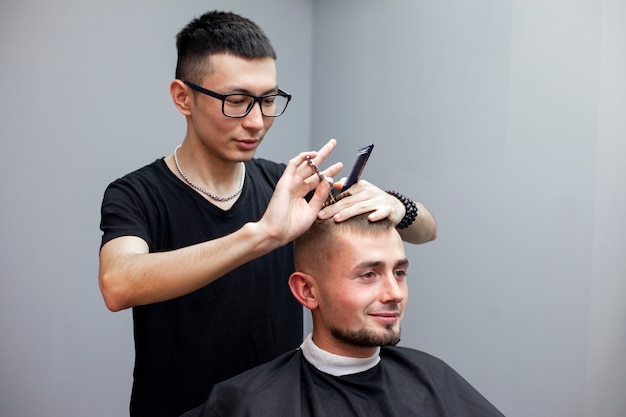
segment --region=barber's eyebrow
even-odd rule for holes
[[[224,91],[228,91],[228,94],[248,94],[255,95],[249,90],[238,86],[232,85],[228,85],[224,86]],[[277,93],[279,89],[279,88],[276,84],[276,86],[270,88],[264,92],[259,95],[263,95]]]

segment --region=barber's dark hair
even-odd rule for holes
[[[387,218],[373,222],[368,219],[370,212],[355,216],[341,222],[335,222],[332,218],[323,220],[316,219],[309,229],[294,241],[294,259],[296,270],[303,272],[308,272],[307,269],[320,266],[327,262],[331,254],[336,253],[336,247],[333,243],[340,234],[348,232],[363,236],[376,235],[391,229],[395,229],[391,221]]]
[[[178,56],[175,77],[182,80],[187,80],[199,83],[204,75],[210,71],[208,58],[213,54],[226,53],[245,58],[257,58],[270,57],[276,60],[276,53],[269,39],[260,27],[252,21],[246,18],[230,12],[216,11],[209,11],[201,16],[193,19],[176,35],[176,44]]]

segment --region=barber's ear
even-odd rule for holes
[[[181,80],[176,79],[171,82],[170,88],[170,93],[175,106],[183,115],[187,116],[191,116],[190,106],[191,108],[191,101],[193,98],[193,94],[190,90]]]
[[[305,307],[311,310],[315,309],[318,305],[317,299],[315,295],[315,281],[311,275],[301,272],[293,272],[289,279],[289,286],[294,297]]]

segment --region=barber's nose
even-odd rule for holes
[[[263,128],[264,124],[264,118],[261,111],[261,103],[257,101],[253,106],[249,113],[244,117],[243,123],[245,127],[254,129],[259,130]]]

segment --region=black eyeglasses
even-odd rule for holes
[[[292,96],[289,94],[279,89],[277,93],[256,96],[249,94],[240,93],[230,94],[220,94],[197,85],[188,81],[182,81],[193,90],[200,93],[205,94],[222,101],[222,111],[225,116],[233,118],[241,118],[246,116],[258,101],[263,117],[277,117],[283,114]]]

